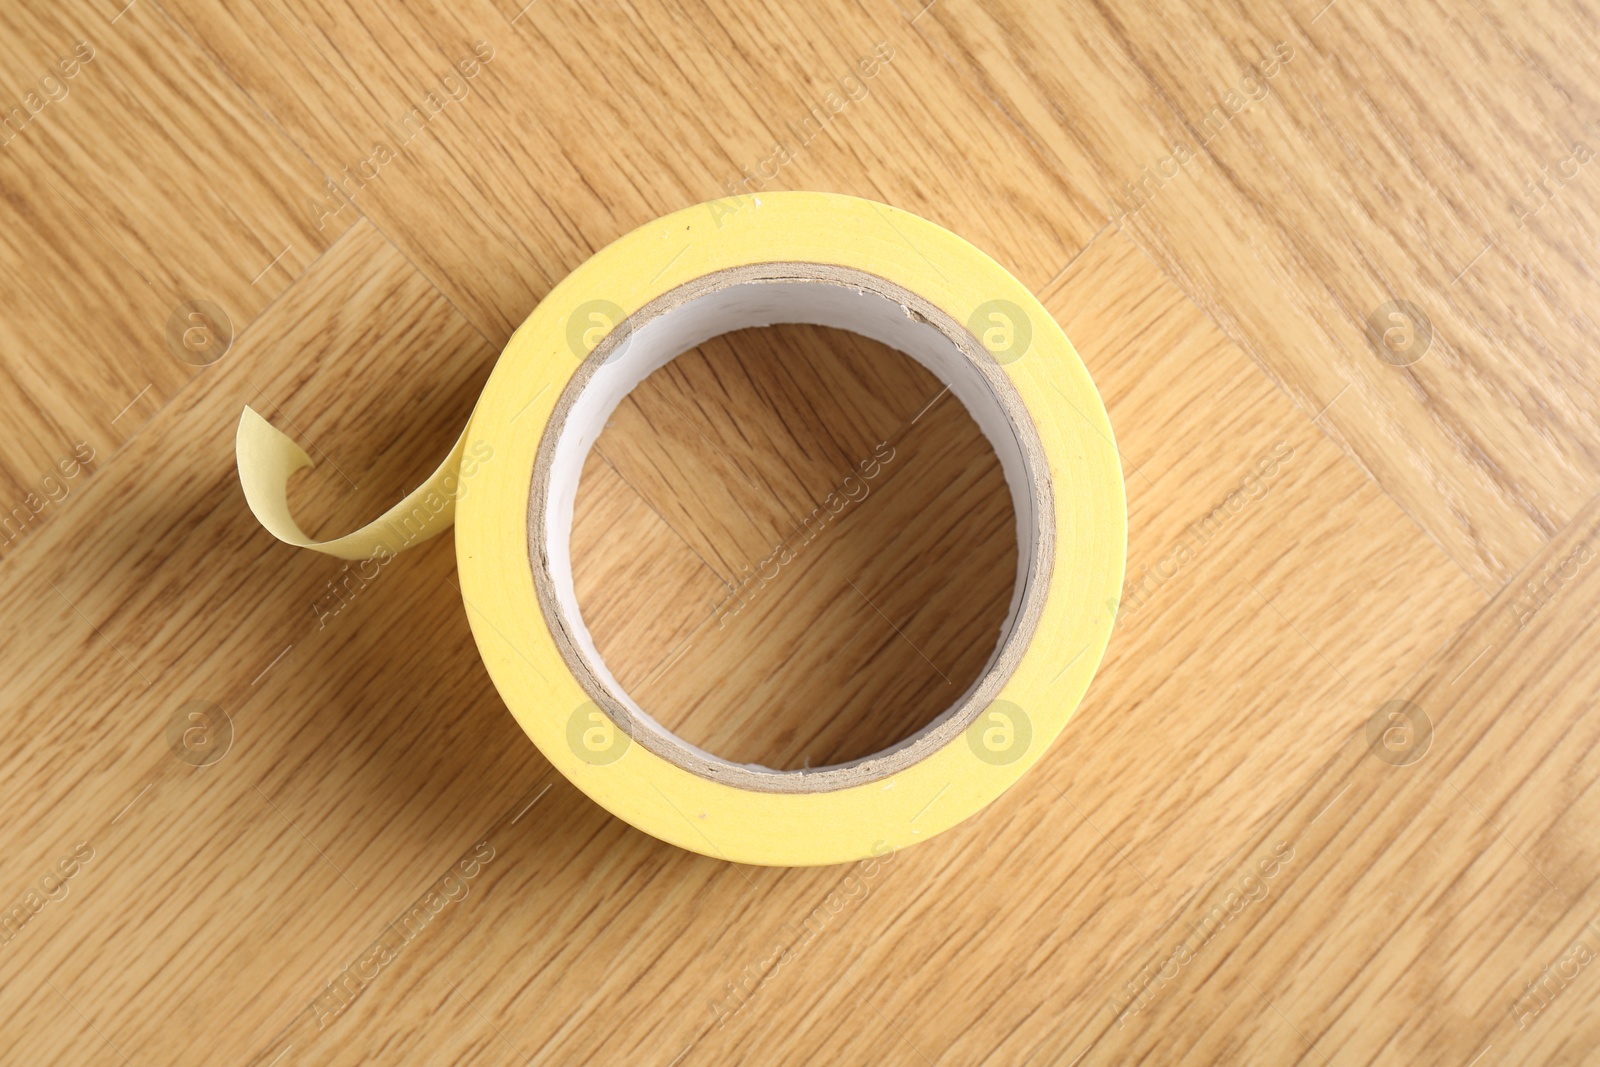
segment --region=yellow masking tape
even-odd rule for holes
[[[523,729],[563,775],[612,813],[664,841],[731,861],[778,865],[844,863],[928,839],[980,810],[1018,779],[1056,739],[1088,687],[1110,634],[1125,562],[1126,518],[1123,481],[1109,421],[1092,380],[1065,335],[1025,286],[968,242],[917,216],[857,198],[796,191],[688,208],[642,226],[589,259],[551,291],[508,342],[459,441],[429,480],[373,524],[331,541],[313,542],[297,526],[286,505],[287,480],[311,461],[299,447],[247,408],[236,437],[240,475],[248,503],[263,525],[282,541],[352,560],[392,552],[455,523],[461,589],[476,642],[497,688]],[[577,463],[625,387],[676,352],[732,328],[786,320],[848,326],[859,317],[879,340],[913,339],[905,351],[955,375],[945,377],[997,447],[1016,503],[1024,564],[1009,626],[983,680],[917,739],[843,769],[782,772],[731,764],[679,742],[612,687],[572,603],[566,543]],[[495,461],[479,466],[456,502],[467,443]],[[617,395],[596,408],[584,402],[607,388]]]

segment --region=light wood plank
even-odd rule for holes
[[[1587,32],[1569,35],[1577,47],[1552,50],[1554,28],[1581,16],[1568,7],[1514,23],[1484,7],[1423,4],[1400,11],[1363,3],[1275,3],[1251,10],[1175,8],[1161,14],[1058,5],[979,5],[958,0],[940,5],[919,23],[965,76],[986,87],[1101,205],[1107,221],[1129,232],[1362,464],[1489,592],[1498,587],[1600,488],[1600,431],[1594,369],[1596,291],[1583,235],[1597,230],[1600,184],[1588,179],[1600,112],[1593,85],[1600,61]],[[1396,299],[1411,301],[1430,325],[1432,344],[1404,368],[1380,357],[1368,337],[1372,314]],[[1148,114],[1107,145],[1089,140],[1083,120],[1129,92],[1146,100]],[[1089,41],[1110,55],[1094,63],[1056,63],[1061,40]]]
[[[304,220],[295,200],[319,178],[304,154],[152,3],[124,6],[107,2],[12,6],[0,14],[0,61],[8,93],[0,134],[0,194],[8,203],[0,233],[0,269],[6,280],[0,326],[0,414],[9,429],[0,444],[0,507],[24,506],[30,493],[47,504],[0,536],[6,552],[71,506],[82,481],[55,471],[80,442],[104,462],[224,346],[223,341],[184,347],[181,306],[200,299],[222,310],[217,332],[239,336],[257,314],[348,226],[348,218],[319,231]],[[175,314],[179,323],[176,344],[168,337]],[[44,482],[53,473],[61,488]]]

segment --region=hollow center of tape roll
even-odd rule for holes
[[[561,652],[595,703],[632,741],[695,774],[747,788],[778,792],[817,792],[863,784],[890,776],[956,739],[982,713],[1007,679],[1031,636],[1048,582],[1054,539],[1050,482],[1032,422],[1007,374],[964,328],[926,300],[873,275],[834,265],[774,263],[719,272],[669,292],[614,327],[584,361],[563,393],[538,453],[530,501],[529,534],[536,592]],[[1007,615],[985,669],[950,706],[920,730],[886,749],[849,762],[802,770],[781,770],[727,760],[683,740],[644,711],[611,674],[584,621],[573,581],[571,530],[583,461],[618,405],[645,378],[683,352],[732,330],[787,322],[847,329],[910,356],[942,381],[972,417],[999,459],[1016,516],[1017,574]]]

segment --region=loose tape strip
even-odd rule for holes
[[[793,191],[764,195],[731,213],[691,207],[645,225],[596,254],[557,286],[513,335],[451,454],[426,482],[378,520],[337,540],[314,542],[296,524],[285,501],[288,478],[311,461],[304,451],[247,407],[239,424],[236,455],[246,498],[262,524],[282,541],[351,560],[394,551],[455,523],[461,588],[477,645],[496,686],[523,729],[565,776],[610,812],[664,841],[726,860],[771,865],[815,865],[852,861],[927,839],[979,811],[1018,779],[1057,737],[1088,687],[1110,635],[1127,549],[1124,487],[1109,420],[1090,376],[1060,328],[1024,286],[971,244],[926,220],[868,200]],[[946,382],[976,420],[999,456],[1017,514],[1018,574],[1010,612],[986,669],[962,697],[921,731],[891,748],[848,764],[793,772],[732,763],[678,739],[641,709],[612,678],[583,621],[573,586],[569,536],[582,461],[615,407],[634,386],[677,354],[730,330],[776,323],[809,323],[852,330],[909,354]]]

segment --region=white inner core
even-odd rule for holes
[[[842,329],[872,338],[913,358],[944,382],[973,418],[996,452],[1013,499],[1018,541],[1018,573],[1008,614],[988,663],[969,689],[933,721],[961,705],[988,673],[1014,626],[1027,582],[1037,527],[1025,455],[1005,409],[974,363],[941,330],[909,314],[901,304],[881,295],[834,283],[814,281],[762,281],[737,284],[700,295],[643,324],[596,372],[573,403],[554,450],[546,512],[547,553],[555,595],[569,632],[594,673],[643,725],[708,760],[776,774],[801,774],[748,764],[734,764],[688,743],[659,724],[626,693],[605,665],[583,620],[574,587],[571,560],[571,534],[576,496],[584,460],[618,404],[646,377],[682,353],[732,330],[784,323],[803,323]],[[885,751],[903,748],[934,723]]]

